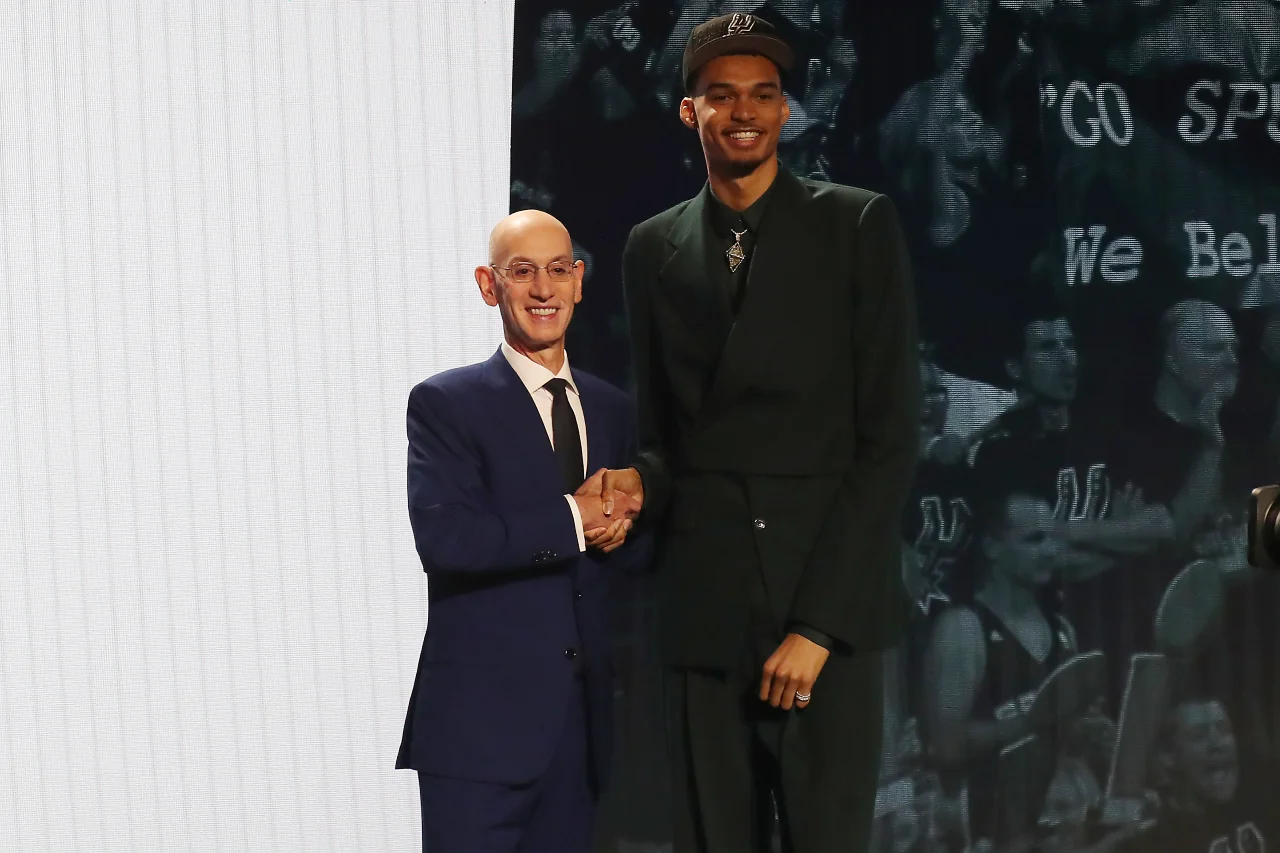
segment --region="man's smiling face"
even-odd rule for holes
[[[566,229],[550,215],[536,211],[524,211],[507,217],[495,230],[491,239],[491,266],[477,269],[477,279],[486,302],[500,309],[507,340],[512,347],[526,355],[562,345],[576,305],[582,298],[582,264],[574,261],[572,242]]]
[[[750,174],[775,155],[783,126],[789,117],[790,111],[782,90],[779,70],[772,60],[759,55],[727,55],[710,60],[698,71],[691,95],[681,103],[681,117],[687,125],[698,130],[708,167],[712,172],[729,176]]]

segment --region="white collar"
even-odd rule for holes
[[[549,369],[517,351],[504,340],[501,345],[501,352],[530,394],[544,387],[548,381],[554,378],[564,379],[575,394],[580,394],[571,372],[567,352],[559,373],[552,373]]]

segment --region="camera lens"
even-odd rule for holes
[[[1272,500],[1265,510],[1263,523],[1260,527],[1259,534],[1262,546],[1266,553],[1273,563],[1280,563],[1280,500]]]
[[[1249,505],[1247,554],[1248,562],[1252,567],[1273,570],[1280,570],[1280,484],[1256,487],[1252,491]]]

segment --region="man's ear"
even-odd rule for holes
[[[486,265],[475,268],[475,278],[483,299],[490,307],[496,307],[499,303],[499,298],[497,278],[495,272],[491,266]]]
[[[696,129],[698,125],[695,102],[693,98],[687,96],[681,100],[679,111],[681,120],[689,129]]]

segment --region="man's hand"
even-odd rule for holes
[[[584,538],[588,547],[600,550],[604,553],[611,553],[624,543],[633,523],[629,518],[621,518],[614,522],[610,526],[584,530]]]
[[[797,634],[790,632],[764,665],[759,698],[773,706],[789,711],[792,707],[805,708],[810,702],[796,700],[796,693],[810,697],[815,683],[830,653],[827,649]]]
[[[1111,517],[1120,520],[1130,520],[1136,518],[1147,506],[1142,489],[1129,481],[1117,494],[1111,508]]]
[[[610,497],[616,503],[615,518],[605,517],[602,508],[602,501],[599,496],[588,494],[576,494],[572,497],[577,504],[581,516],[585,541],[588,546],[609,553],[622,545],[633,524],[632,520],[639,511],[639,506],[633,502],[625,494],[617,493]]]
[[[621,492],[611,494],[603,489],[603,482],[608,469],[600,469],[587,480],[573,496],[581,515],[585,541],[589,547],[598,549],[605,553],[609,553],[621,546],[632,526],[632,520],[639,513],[640,505]],[[607,499],[619,510],[614,517],[605,516],[604,504]]]
[[[1217,519],[1212,527],[1196,536],[1192,543],[1193,552],[1197,557],[1209,560],[1216,564],[1224,575],[1248,570],[1247,555],[1248,527],[1246,522],[1238,522],[1227,513]]]
[[[1195,425],[1206,439],[1215,446],[1221,447],[1224,439],[1221,424],[1221,412],[1226,402],[1232,395],[1235,389],[1220,381],[1203,395],[1197,407]]]
[[[603,501],[603,512],[606,517],[612,517],[615,510],[619,505],[615,501],[614,493],[620,492],[626,495],[634,504],[637,508],[637,513],[643,505],[644,497],[643,483],[638,470],[634,467],[620,470],[604,470],[600,490]]]

